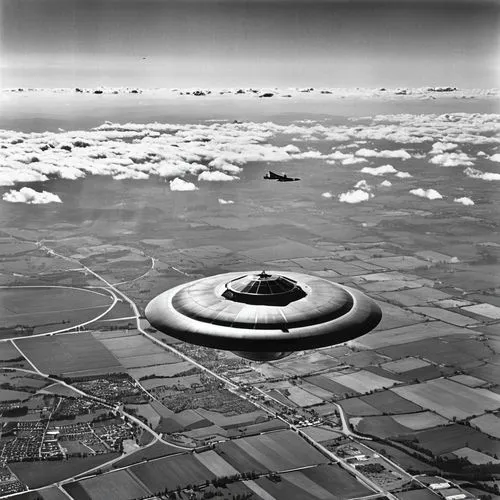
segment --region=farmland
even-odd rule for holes
[[[395,436],[409,434],[410,429],[398,423],[391,416],[376,416],[372,417],[363,417],[356,423],[355,428],[360,433],[368,435],[373,435],[380,438],[385,438]]]
[[[424,367],[429,366],[429,363],[421,359],[412,357],[408,357],[400,360],[394,361],[389,362],[381,365],[383,369],[396,373],[402,373]]]
[[[467,447],[486,453],[492,456],[500,452],[500,443],[496,440],[492,440],[486,435],[467,426],[456,424],[451,424],[446,426],[428,430],[412,433],[410,436],[418,441],[419,445],[437,455],[448,453],[460,448]]]
[[[391,389],[397,394],[427,409],[432,410],[446,418],[452,419],[454,417],[461,419],[484,413],[485,411],[498,409],[500,406],[500,395],[485,389],[478,388],[474,389],[468,387],[446,379],[437,379],[420,384]]]
[[[257,480],[256,483],[278,500],[283,500],[291,498],[300,498],[306,500],[328,499],[337,500],[346,499],[365,496],[370,494],[370,491],[358,482],[348,473],[342,469],[337,465],[321,465],[319,466],[299,471],[282,474],[280,482],[273,482],[266,478]]]
[[[482,432],[498,439],[500,439],[500,418],[494,414],[489,413],[470,420],[471,425],[478,428]]]
[[[27,357],[42,373],[57,374],[65,376],[84,376],[124,371],[119,362],[108,350],[88,332],[84,332],[77,335],[59,335],[29,339],[24,339],[17,341],[17,345]]]
[[[421,411],[421,407],[410,401],[399,396],[390,390],[385,390],[369,395],[363,396],[359,399],[382,412],[393,414]]]
[[[109,293],[69,287],[0,287],[0,338],[14,338],[18,336],[35,335],[46,332],[69,328],[72,326],[87,322],[104,313],[112,304],[112,299]],[[26,310],[26,304],[30,304],[29,311]]]
[[[359,393],[366,393],[371,391],[390,387],[398,382],[363,370],[350,374],[342,375],[335,377],[334,381]]]
[[[325,457],[292,432],[287,430],[243,438],[223,443],[217,449],[219,454],[240,472],[259,471],[275,471],[286,470],[303,466],[323,463],[327,461]]]
[[[98,466],[119,456],[116,452],[102,455],[91,456],[84,458],[73,458],[63,461],[20,462],[9,464],[10,467],[17,476],[31,488],[35,488],[54,483],[81,473]]]
[[[407,414],[393,415],[393,420],[402,425],[412,430],[416,431],[430,428],[438,426],[446,425],[448,421],[442,417],[431,412],[425,411],[424,412]]]
[[[141,464],[131,466],[129,470],[152,492],[161,491],[166,488],[170,490],[176,489],[178,486],[185,487],[189,484],[198,484],[205,483],[206,480],[215,478],[215,475],[197,460],[194,455],[181,455],[170,458],[162,458]]]
[[[148,495],[150,492],[146,489],[128,472],[123,470],[106,474],[100,475],[74,483],[65,486],[65,490],[73,496],[77,500],[86,500],[90,498],[93,500],[131,500]]]

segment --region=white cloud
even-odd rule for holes
[[[441,142],[437,142],[432,145],[432,150],[431,148],[430,154],[439,154],[456,149],[458,147],[457,144],[446,142],[447,143]]]
[[[379,151],[363,148],[354,153],[358,156],[373,158],[398,158],[404,160],[410,159],[411,155],[403,149],[395,150],[385,150]]]
[[[489,160],[492,161],[496,162],[500,162],[500,153],[496,153],[489,157]],[[479,156],[479,153],[478,154]]]
[[[467,197],[463,197],[459,198],[455,198],[453,202],[460,203],[467,206],[475,204],[473,200]]]
[[[32,188],[26,187],[22,187],[19,191],[11,190],[3,195],[3,200],[8,202],[17,203],[38,204],[59,203],[63,203],[58,195],[45,191],[38,192]]]
[[[359,190],[351,190],[345,193],[341,193],[338,197],[339,201],[352,204],[363,202],[368,200],[373,197],[373,194],[363,190],[357,189]]]
[[[118,180],[130,179],[137,180],[145,180],[149,178],[148,174],[144,172],[132,170],[132,171],[128,170],[130,171],[126,171],[113,175],[113,179]]]
[[[364,179],[357,182],[354,187],[356,189],[361,189],[367,191],[371,191],[372,187],[368,184],[366,180],[365,181]]]
[[[414,177],[408,172],[400,171],[396,173],[395,176],[399,178],[410,178]]]
[[[219,204],[224,205],[230,204],[234,204],[234,201],[232,200],[226,200],[222,198],[218,198],[218,200]]]
[[[170,181],[170,189],[173,191],[193,191],[198,189],[193,183],[185,181],[180,178],[176,178]]]
[[[445,167],[464,166],[471,166],[474,164],[471,157],[466,154],[462,152],[454,152],[448,153],[444,153],[438,154],[429,160],[430,163],[438,165]]]
[[[380,186],[387,187],[388,187],[392,186],[392,184],[389,180],[385,180],[380,183]]]
[[[398,171],[391,165],[381,165],[383,166],[375,167],[363,167],[361,170],[362,173],[366,173],[371,175],[378,176],[383,175],[389,173],[395,173]]]
[[[209,181],[216,182],[220,181],[224,182],[236,180],[239,178],[236,176],[232,176],[220,171],[207,171],[202,172],[198,177],[198,181]]]
[[[353,156],[351,156],[351,157],[343,159],[342,162],[343,165],[350,165],[364,163],[368,161],[364,158],[357,158]]]
[[[479,179],[489,181],[495,181],[500,180],[500,174],[498,173],[488,172],[484,172],[478,169],[476,169],[468,167],[464,171],[467,176],[474,179]]]
[[[440,193],[433,189],[431,189],[425,190],[421,188],[418,188],[408,191],[412,194],[419,197],[427,198],[431,200],[438,199],[442,199],[443,197]]]
[[[324,192],[320,195],[323,197],[329,199],[333,197],[332,193],[330,192]]]

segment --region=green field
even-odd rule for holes
[[[350,374],[341,375],[334,378],[334,381],[355,391],[364,394],[371,391],[390,387],[397,383],[397,381],[363,370]]]
[[[13,338],[24,335],[34,335],[63,329],[89,321],[106,311],[112,303],[112,299],[109,294],[85,289],[66,287],[12,287],[8,288],[0,288],[0,338]],[[25,304],[30,304],[28,312]]]
[[[361,484],[352,476],[337,465],[319,465],[321,466],[311,468],[301,471],[292,472],[281,474],[281,481],[275,482],[267,478],[262,478],[255,481],[257,485],[261,487],[269,494],[277,500],[287,500],[297,498],[304,500],[316,500],[323,499],[340,500],[370,495],[372,492]]]
[[[446,419],[434,413],[427,411],[407,414],[393,415],[393,419],[398,423],[412,430],[416,431],[444,425],[445,425],[449,422]]]
[[[359,399],[364,402],[384,413],[394,414],[405,413],[418,412],[422,410],[422,408],[410,401],[399,396],[390,390],[382,391],[372,394],[360,397]]]
[[[179,456],[163,458],[145,463],[132,466],[129,470],[144,484],[153,492],[164,490],[166,488],[170,490],[176,489],[179,485],[183,488],[189,484],[199,484],[204,483],[207,479],[212,480],[216,476],[204,466],[191,454],[184,454]]]
[[[381,415],[383,412],[372,406],[360,398],[351,398],[339,402],[339,403],[347,414],[354,416],[358,416]]]
[[[218,453],[233,466],[241,472],[260,471],[275,471],[286,470],[308,465],[326,463],[327,459],[303,439],[291,431],[286,430],[266,434],[242,438],[222,443],[217,449]]]
[[[357,431],[363,434],[377,436],[375,437],[384,438],[408,434],[412,430],[397,423],[391,416],[378,416],[376,417],[364,417],[359,421],[355,427]]]
[[[65,490],[76,500],[132,500],[147,496],[151,493],[145,488],[128,472],[124,470],[121,470],[101,475],[98,475],[92,478],[69,484],[64,486]]]
[[[36,488],[51,484],[76,475],[100,465],[117,457],[118,453],[110,453],[101,455],[91,456],[84,458],[72,458],[68,460],[60,461],[22,462],[11,463],[9,466],[18,477],[31,488]]]
[[[49,336],[18,340],[17,344],[27,357],[42,373],[57,374],[67,376],[82,376],[124,371],[118,360],[98,341],[89,332],[82,332],[77,334]]]
[[[500,406],[500,395],[488,390],[479,388],[470,388],[461,384],[445,379],[438,379],[415,385],[400,387],[392,389],[397,394],[427,409],[432,410],[446,418],[452,419],[454,417],[461,419],[481,414],[488,410],[497,410]]]
[[[450,425],[420,432],[413,432],[410,436],[417,439],[421,446],[431,451],[436,455],[445,454],[464,447],[468,447],[492,455],[500,453],[500,441],[493,439],[486,435],[470,427],[457,424]]]

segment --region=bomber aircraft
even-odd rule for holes
[[[300,179],[301,178],[288,177],[287,174],[283,173],[284,174],[278,174],[271,171],[269,171],[264,177],[264,179],[269,180],[275,180],[279,182],[288,182],[299,181]]]

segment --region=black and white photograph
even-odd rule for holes
[[[0,0],[0,499],[25,500],[500,500],[500,0]]]

